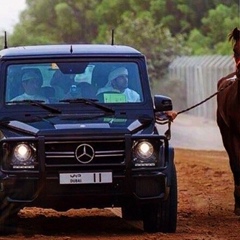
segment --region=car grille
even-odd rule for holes
[[[88,165],[109,165],[107,164],[116,165],[120,165],[124,164],[125,158],[125,140],[98,140],[96,141],[53,141],[45,142],[45,160],[46,166],[65,166]]]

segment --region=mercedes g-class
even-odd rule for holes
[[[143,221],[144,232],[175,232],[177,221],[177,181],[174,160],[174,150],[169,144],[169,139],[156,128],[159,116],[172,109],[172,103],[169,97],[161,95],[151,95],[145,56],[137,50],[129,46],[113,45],[63,44],[65,45],[47,45],[12,47],[0,50],[0,199],[0,232],[8,232],[16,229],[18,211],[26,206],[32,207],[52,208],[59,211],[66,211],[71,208],[97,208],[120,207],[122,211],[122,217],[126,219],[138,219]]]

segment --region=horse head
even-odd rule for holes
[[[229,35],[229,41],[232,41],[233,43],[233,48],[234,58],[237,66],[240,61],[240,30],[238,28],[234,28],[232,32]]]

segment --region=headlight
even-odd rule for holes
[[[134,146],[133,152],[134,164],[136,166],[155,166],[156,164],[156,154],[154,150],[154,146],[150,142],[143,140],[145,141],[136,142]]]
[[[18,145],[14,148],[14,156],[16,159],[17,160],[23,163],[28,161],[31,157],[32,153],[31,148],[26,144],[23,143]]]
[[[23,143],[18,143],[13,149],[13,154],[11,160],[11,164],[13,168],[18,169],[18,168],[25,169],[34,168],[34,167],[36,163],[36,149],[33,144]]]
[[[145,142],[140,142],[136,147],[135,151],[136,155],[136,157],[146,159],[152,156],[152,155],[154,151],[153,146],[152,147],[151,143],[147,142],[143,141]]]

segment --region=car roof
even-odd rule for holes
[[[58,45],[46,45],[26,46],[12,47],[4,49],[0,51],[0,58],[4,59],[8,58],[35,57],[33,58],[43,57],[60,56],[58,57],[71,56],[143,56],[143,54],[134,48],[130,47],[131,46],[117,45],[93,44],[62,44]]]

